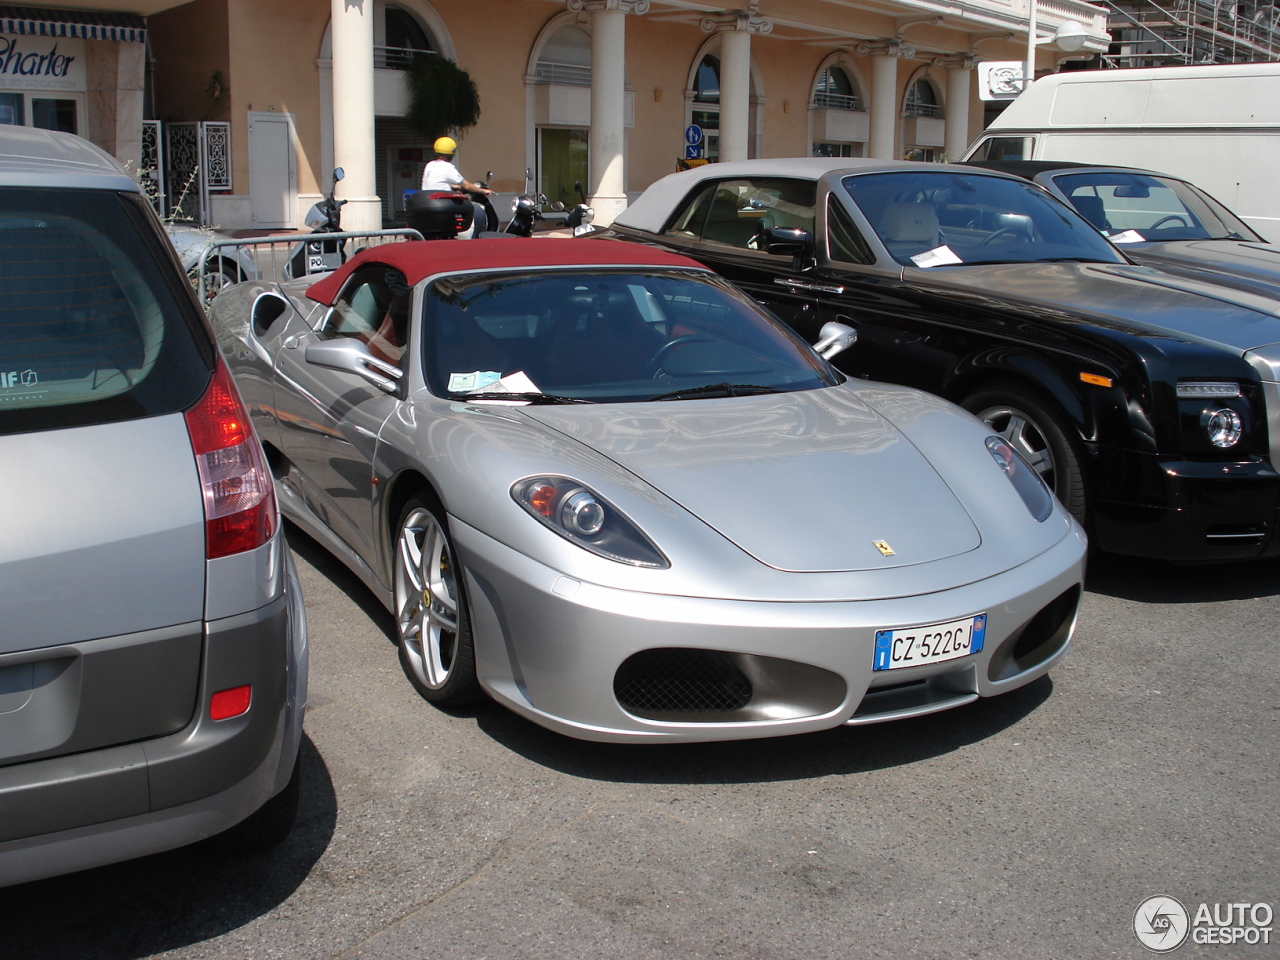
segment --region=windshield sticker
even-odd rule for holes
[[[1108,239],[1113,243],[1118,244],[1127,244],[1132,243],[1145,242],[1145,239],[1138,231],[1130,229],[1112,235],[1108,235]]]
[[[911,257],[912,262],[919,267],[925,268],[962,263],[963,262],[946,244]]]
[[[476,371],[468,373],[451,373],[447,389],[451,393],[470,392],[485,389],[498,382],[501,378],[501,373],[497,371]]]
[[[541,392],[529,377],[522,371],[518,371],[507,376],[501,378],[487,387],[485,392],[500,393],[537,393]]]

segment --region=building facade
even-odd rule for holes
[[[931,0],[744,0],[741,9],[688,0],[197,0],[181,4],[152,0],[140,39],[117,41],[116,113],[99,104],[110,70],[95,66],[80,80],[78,131],[120,156],[169,170],[161,190],[169,210],[195,186],[195,216],[223,229],[272,231],[298,227],[307,208],[327,190],[333,166],[343,166],[344,227],[367,228],[398,220],[406,191],[416,187],[433,139],[408,128],[405,70],[415,55],[444,57],[460,66],[476,84],[481,106],[480,123],[459,133],[458,166],[470,180],[487,178],[506,199],[528,188],[569,204],[577,199],[572,185],[581,180],[604,223],[646,186],[681,162],[764,156],[958,157],[984,123],[973,67],[982,60],[1022,61],[1028,50],[1027,28],[1036,6],[1038,72],[1057,70],[1067,56],[1046,41],[1060,23],[1077,20],[1089,35],[1083,56],[1106,50],[1106,14],[1098,7],[1079,0],[980,0],[961,5]],[[103,8],[67,17],[108,19],[125,15]],[[45,70],[61,56],[94,58],[59,48],[46,52]],[[152,141],[169,157],[162,164],[149,156]],[[0,112],[11,93],[0,76]],[[0,18],[0,46],[14,37]],[[30,20],[51,12],[28,8]]]

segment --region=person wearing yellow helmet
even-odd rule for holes
[[[421,189],[425,191],[438,192],[447,192],[461,190],[489,195],[494,192],[480,184],[469,181],[461,174],[453,162],[457,147],[456,140],[445,136],[435,140],[433,147],[435,154],[435,159],[426,164],[423,174]]]
[[[464,177],[453,163],[453,158],[457,148],[456,140],[443,135],[434,141],[433,148],[436,158],[425,165],[421,187],[422,191],[433,193],[467,191],[474,194],[492,195],[493,191],[483,184],[471,182]],[[479,233],[489,229],[488,218],[483,206],[472,199],[475,212],[475,232]]]

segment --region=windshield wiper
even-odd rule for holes
[[[518,392],[490,391],[450,395],[452,399],[464,401],[482,400],[489,401],[508,401],[525,402],[536,405],[575,404],[588,404],[596,402],[587,399],[535,392]]]
[[[1049,263],[1064,262],[1113,264],[1118,262],[1112,259],[1106,259],[1095,257],[1079,256],[1077,257],[1068,257],[1040,258],[1033,262]]]
[[[773,387],[749,384],[731,384],[726,382],[674,391],[648,398],[649,401],[658,401],[679,400],[715,396],[738,396],[758,394],[777,393],[782,392]]]

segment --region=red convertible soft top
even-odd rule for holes
[[[308,287],[307,297],[327,306],[333,303],[350,273],[365,263],[380,263],[401,270],[410,286],[432,275],[457,271],[560,266],[644,266],[704,268],[694,260],[642,244],[594,239],[511,238],[501,239],[410,241],[385,244],[365,249],[332,273]]]

